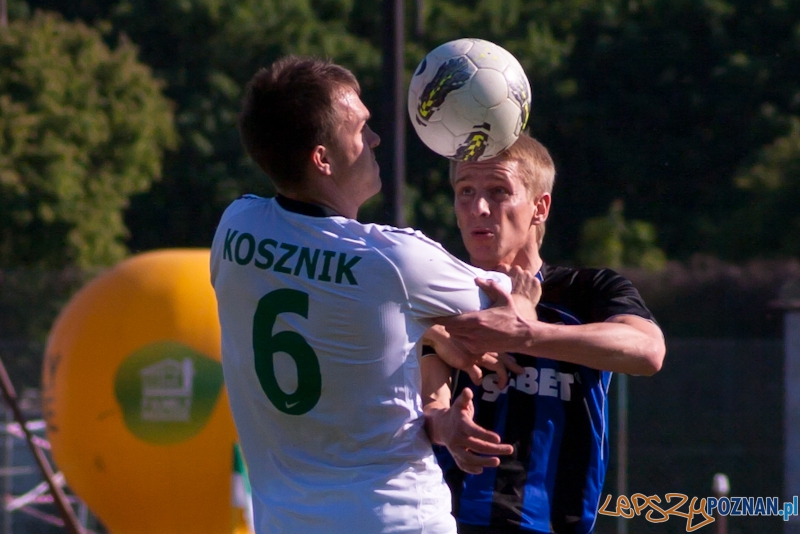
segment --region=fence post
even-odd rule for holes
[[[783,467],[784,481],[784,496],[787,501],[792,501],[800,492],[800,457],[797,452],[800,448],[800,279],[794,279],[785,283],[780,290],[778,299],[772,303],[773,307],[782,310],[784,314],[784,408],[784,463]],[[784,534],[800,534],[800,517],[793,516],[784,522]],[[797,514],[798,510],[792,512]]]
[[[727,475],[720,473],[714,474],[712,485],[712,491],[715,497],[719,499],[722,497],[728,497],[730,492],[730,485]],[[728,534],[727,521],[727,514],[723,515],[719,513],[719,506],[714,510],[715,520],[716,534]]]
[[[628,376],[623,373],[616,374],[617,386],[617,412],[618,416],[617,447],[617,463],[618,467],[617,476],[617,495],[628,495],[628,381]],[[628,530],[628,519],[621,516],[617,520],[617,534],[627,534]]]

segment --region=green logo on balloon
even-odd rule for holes
[[[199,433],[209,420],[219,397],[223,384],[222,368],[220,363],[178,342],[162,341],[141,348],[129,356],[118,369],[115,380],[115,396],[122,410],[126,426],[137,437],[149,443],[164,445],[183,441]]]

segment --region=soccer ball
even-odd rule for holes
[[[482,161],[497,155],[515,142],[526,125],[530,110],[532,95],[528,79],[518,60],[502,47],[485,40],[470,38],[464,38],[445,43],[432,50],[421,62],[411,80],[408,97],[408,111],[416,132],[425,145],[438,154],[457,161]]]

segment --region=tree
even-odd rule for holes
[[[735,178],[736,186],[752,195],[752,201],[732,214],[726,228],[730,241],[731,256],[740,259],[756,256],[767,257],[800,257],[800,212],[797,207],[800,202],[800,117],[792,116],[785,119],[786,134],[779,137],[756,153],[752,159],[752,163],[744,165]]]
[[[111,264],[126,255],[126,229],[121,218],[131,195],[147,190],[160,173],[164,150],[176,143],[170,104],[161,93],[162,85],[137,58],[135,46],[123,41],[113,51],[105,45],[100,32],[81,23],[66,22],[57,15],[38,12],[32,18],[14,21],[0,35],[0,267],[36,266],[58,268],[67,265],[87,266]]]
[[[618,270],[623,267],[638,268],[655,271],[661,269],[666,263],[666,257],[663,251],[655,245],[656,233],[652,224],[637,220],[626,221],[624,217],[624,203],[618,199],[612,203],[606,216],[586,219],[582,227],[580,246],[577,255],[579,261],[582,265],[594,267],[607,267]]]
[[[586,217],[602,213],[614,198],[623,198],[629,216],[655,224],[660,242],[671,258],[687,259],[698,250],[728,259],[740,259],[735,243],[738,230],[730,224],[732,215],[757,199],[754,191],[736,187],[733,177],[765,147],[786,133],[786,117],[796,113],[799,103],[793,66],[800,60],[795,33],[800,16],[800,3],[763,0],[725,0],[701,2],[686,0],[605,1],[588,4],[574,32],[574,45],[567,59],[546,82],[555,87],[572,87],[572,91],[532,111],[544,114],[538,133],[553,152],[559,170],[552,223],[563,251],[576,250],[579,226]],[[758,255],[774,254],[769,246],[755,246],[748,253]]]
[[[109,43],[126,38],[137,44],[141,57],[166,84],[165,94],[176,103],[175,123],[181,139],[177,150],[164,159],[164,178],[150,190],[134,197],[125,218],[132,231],[128,245],[135,250],[169,246],[208,246],[222,211],[234,199],[244,193],[272,194],[273,189],[263,173],[249,161],[241,147],[236,122],[245,84],[257,69],[288,53],[313,54],[332,57],[356,71],[366,89],[378,70],[380,55],[378,50],[348,30],[351,3],[346,1],[271,0],[117,0],[112,2],[57,0],[29,0],[31,5],[53,9],[65,13],[71,18],[110,23],[113,29],[106,38]]]
[[[583,220],[603,215],[614,198],[622,199],[631,218],[651,223],[657,230],[659,243],[670,257],[686,259],[699,249],[731,260],[742,256],[739,231],[730,224],[733,214],[759,216],[747,207],[755,203],[790,214],[792,206],[755,187],[741,188],[734,179],[758,161],[762,150],[786,135],[788,118],[799,115],[795,66],[800,60],[795,31],[800,17],[800,3],[768,0],[503,0],[408,0],[406,4],[406,80],[427,51],[448,40],[466,36],[485,38],[506,47],[519,58],[530,78],[534,94],[530,131],[551,150],[558,170],[553,209],[544,251],[551,262],[575,259]],[[71,18],[109,21],[115,30],[106,35],[109,43],[126,34],[140,47],[142,59],[167,81],[167,95],[176,102],[181,146],[164,161],[165,178],[151,190],[135,197],[125,219],[134,230],[129,243],[135,248],[208,244],[223,206],[244,191],[272,193],[262,174],[243,156],[234,123],[243,86],[255,69],[288,52],[327,55],[356,71],[377,132],[386,129],[378,112],[382,98],[379,62],[384,24],[379,1],[355,0],[27,0],[31,6],[52,8]],[[408,138],[409,221],[454,249],[460,241],[453,220],[446,162],[426,149],[412,133]],[[772,255],[766,241],[751,240],[747,254]],[[379,209],[363,210],[366,219],[381,218]]]

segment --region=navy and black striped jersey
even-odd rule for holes
[[[497,388],[497,374],[485,375],[481,386],[475,386],[464,372],[456,376],[454,398],[466,387],[474,389],[475,423],[499,433],[503,442],[514,445],[514,455],[502,458],[499,468],[485,469],[479,476],[460,472],[445,447],[436,447],[437,455],[453,494],[453,512],[459,523],[459,534],[517,532],[586,534],[593,530],[608,460],[607,415],[607,394],[612,373],[565,362],[517,354],[517,362],[526,369],[524,374],[515,376],[502,391]],[[635,315],[654,320],[638,292],[627,279],[608,269],[578,269],[543,265],[539,274],[544,292],[537,308],[539,320],[550,323],[573,325],[602,322],[615,315]]]

